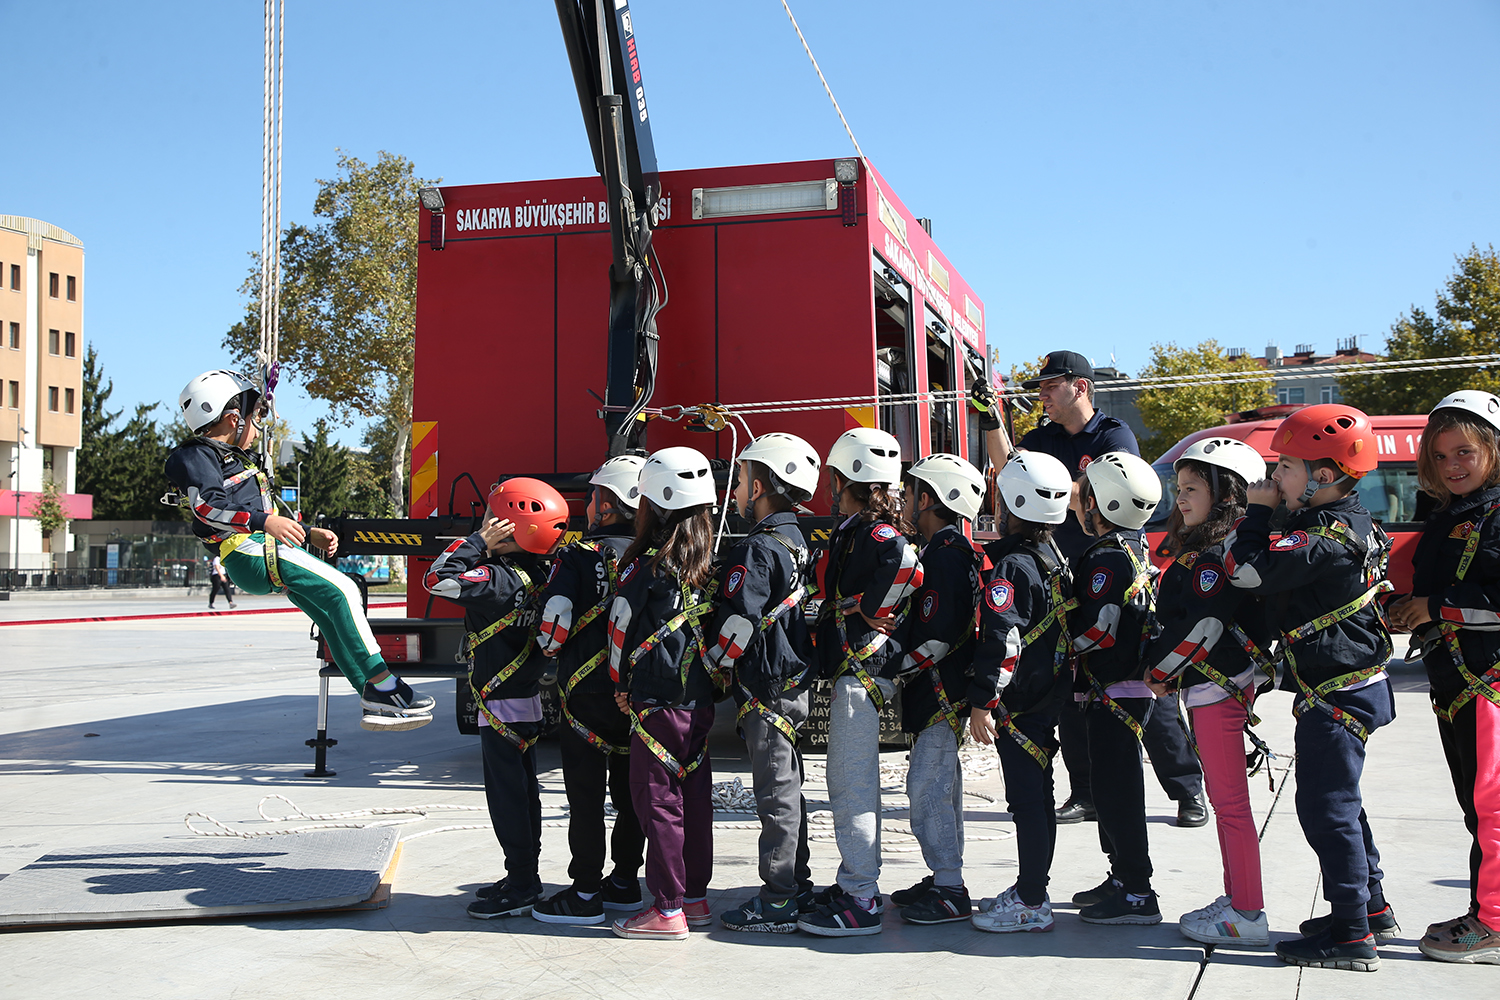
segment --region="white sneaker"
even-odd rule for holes
[[[1179,922],[1196,921],[1211,918],[1225,908],[1231,905],[1232,900],[1230,894],[1222,895],[1206,906],[1185,913],[1179,918]]]
[[[996,933],[1021,932],[1047,932],[1053,929],[1054,921],[1050,899],[1046,896],[1039,907],[1027,906],[1012,887],[993,900],[983,900],[981,910],[971,915],[970,922],[976,929]]]
[[[1246,918],[1227,905],[1223,910],[1206,918],[1192,919],[1183,919],[1178,926],[1185,937],[1198,942],[1213,945],[1239,945],[1262,946],[1269,944],[1268,921],[1264,911],[1255,919]]]

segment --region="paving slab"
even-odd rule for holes
[[[1447,966],[1420,958],[1413,946],[1426,922],[1459,913],[1466,899],[1466,841],[1418,676],[1401,676],[1397,722],[1373,741],[1365,793],[1405,934],[1382,952],[1385,967],[1373,976],[1283,967],[1269,949],[1205,950],[1177,933],[1175,916],[1219,894],[1223,880],[1214,829],[1177,829],[1173,802],[1148,778],[1150,832],[1165,920],[1159,927],[1101,928],[1078,922],[1066,897],[1099,881],[1106,868],[1092,823],[1061,827],[1051,893],[1060,903],[1055,933],[987,936],[960,925],[913,927],[888,914],[880,936],[843,940],[698,931],[685,943],[620,941],[603,928],[565,928],[522,919],[478,922],[462,912],[474,889],[499,877],[503,858],[488,829],[459,829],[405,840],[386,910],[0,934],[0,995],[98,998],[238,996],[569,997],[596,995],[944,996],[1000,988],[1025,997],[1189,998],[1238,997],[1500,996],[1500,971]],[[308,813],[443,804],[471,807],[401,827],[404,836],[484,822],[478,742],[453,728],[451,681],[421,683],[439,701],[432,725],[401,735],[360,731],[356,697],[334,684],[334,780],[305,779],[317,684],[306,622],[295,614],[0,628],[0,677],[8,694],[0,711],[0,873],[12,872],[48,852],[192,838],[183,816],[197,810],[238,828],[271,829],[256,812],[263,795],[282,794]],[[1287,761],[1278,761],[1276,792],[1252,778],[1252,804],[1265,829],[1266,888],[1273,938],[1293,934],[1299,921],[1321,910],[1316,863],[1297,826]],[[982,753],[971,760],[966,878],[974,895],[994,895],[1015,878],[1015,847],[997,767]],[[745,816],[722,814],[710,902],[717,913],[756,890],[756,832]],[[566,811],[555,743],[540,744],[544,813],[542,876],[554,889],[567,883]],[[888,813],[883,891],[914,884],[926,871],[906,836],[906,813]],[[729,725],[720,722],[711,740],[716,780],[748,779],[748,765]],[[1263,700],[1264,733],[1276,748],[1290,749],[1290,698],[1277,693]],[[838,862],[821,816],[811,851],[815,878],[826,884]],[[902,754],[888,754],[890,803],[899,807]],[[822,800],[820,758],[810,757],[810,798]]]

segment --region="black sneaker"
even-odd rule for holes
[[[1074,894],[1072,898],[1073,905],[1080,908],[1096,904],[1116,893],[1123,886],[1110,874],[1104,881],[1094,888]]]
[[[1377,941],[1388,941],[1396,938],[1401,929],[1397,922],[1392,909],[1388,903],[1382,910],[1376,913],[1371,913],[1367,915],[1369,929]],[[1299,933],[1305,938],[1316,937],[1329,931],[1333,915],[1328,914],[1304,921],[1299,926]]]
[[[933,885],[921,898],[903,908],[901,916],[906,923],[926,925],[965,921],[969,920],[973,909],[972,901],[965,886],[955,888]]]
[[[1085,923],[1108,925],[1154,925],[1162,921],[1156,894],[1150,891],[1141,899],[1133,901],[1121,885],[1110,897],[1080,909],[1079,917]]]
[[[531,915],[537,921],[556,924],[595,925],[604,923],[606,919],[600,894],[596,892],[591,899],[585,900],[580,897],[575,887],[570,886],[549,898],[537,901],[531,908]]]
[[[476,919],[491,919],[501,917],[521,916],[529,913],[542,896],[540,883],[525,889],[521,889],[510,886],[507,880],[501,880],[506,884],[504,890],[479,899],[467,907],[468,915]]]
[[[818,907],[816,888],[810,885],[801,889],[796,897],[799,913],[814,913]]]
[[[507,876],[491,884],[479,888],[475,890],[474,895],[480,899],[486,899],[497,895],[501,895],[509,889],[509,877]]]
[[[837,882],[825,888],[820,890],[810,888],[799,894],[798,898],[800,911],[804,913],[810,913],[831,905],[841,896],[847,893]],[[885,901],[885,897],[877,894],[873,899],[873,912],[878,915],[883,913]]]
[[[1201,827],[1207,824],[1209,817],[1208,809],[1201,796],[1196,796],[1179,802],[1176,823],[1177,827],[1194,828]]]
[[[850,894],[834,887],[837,894],[831,898],[828,904],[821,906],[813,913],[800,915],[796,925],[800,930],[820,936],[832,937],[873,935],[881,932],[881,915],[877,912],[866,911]]]
[[[798,929],[799,909],[798,902],[795,898],[777,903],[767,903],[757,895],[739,907],[721,913],[720,920],[726,930],[744,932],[775,933],[781,934],[794,932]]]
[[[1336,942],[1326,930],[1317,935],[1279,942],[1275,946],[1277,956],[1285,963],[1308,967],[1370,972],[1378,970],[1380,963],[1373,934],[1356,941]]]
[[[643,904],[639,880],[635,877],[622,884],[612,875],[603,881],[599,896],[605,910],[625,912],[635,912],[641,910]]]
[[[917,884],[907,889],[894,891],[890,895],[890,900],[893,905],[903,907],[913,904],[927,894],[928,890],[934,886],[934,877],[930,875],[925,877]]]
[[[1090,802],[1080,802],[1070,798],[1064,805],[1056,810],[1055,814],[1057,824],[1064,825],[1097,820],[1097,814],[1094,805]]]
[[[430,714],[435,706],[435,700],[430,696],[418,694],[403,680],[397,677],[395,690],[388,691],[378,691],[373,682],[366,682],[361,693],[361,706],[368,711],[395,714]]]

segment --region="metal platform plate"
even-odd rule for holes
[[[324,831],[249,839],[209,839],[168,841],[48,854],[0,881],[0,928],[134,921],[176,920],[307,911],[353,906],[371,898],[394,859],[400,838],[394,827]]]

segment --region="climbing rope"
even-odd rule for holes
[[[259,364],[262,395],[270,409],[270,419],[277,416],[274,395],[279,369],[279,307],[281,284],[280,238],[284,47],[284,0],[264,0],[263,107],[263,155],[261,223],[260,344],[256,357]],[[264,451],[268,464],[274,468],[276,451],[268,427],[264,427]]]

